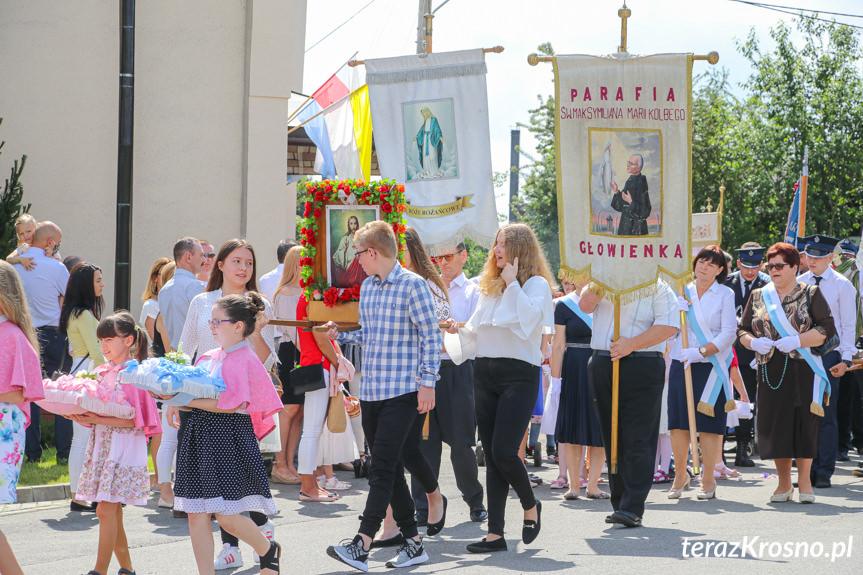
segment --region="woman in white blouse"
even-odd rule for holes
[[[297,365],[298,357],[297,327],[276,325],[275,330],[281,337],[278,350],[279,358],[279,377],[283,386],[282,400],[285,407],[279,416],[282,451],[276,454],[272,475],[273,483],[300,484],[299,474],[294,465],[294,458],[300,437],[305,393],[295,393],[290,382],[290,371]],[[300,288],[301,270],[300,259],[304,248],[300,246],[293,246],[287,253],[284,260],[283,272],[274,296],[273,308],[276,318],[284,320],[295,320],[297,315],[297,306],[304,289]]]
[[[535,499],[526,468],[518,455],[519,446],[527,428],[537,398],[542,358],[541,345],[543,334],[553,334],[552,276],[535,235],[525,224],[509,224],[500,229],[486,262],[480,284],[481,293],[475,313],[462,329],[452,319],[445,338],[445,347],[452,360],[458,364],[475,354],[474,375],[477,427],[485,451],[488,512],[488,536],[481,541],[467,545],[468,551],[478,553],[507,550],[504,534],[504,515],[509,486],[514,488],[524,511],[522,538],[525,543],[533,542],[540,530],[541,504]]]
[[[682,335],[678,335],[671,352],[672,362],[669,375],[668,394],[668,421],[676,470],[675,481],[667,496],[672,499],[680,498],[682,490],[689,488],[690,479],[685,467],[689,450],[689,426],[685,385],[685,368],[691,368],[693,396],[697,405],[696,426],[700,438],[703,463],[702,485],[697,494],[698,499],[714,499],[716,486],[713,471],[718,461],[726,424],[726,404],[731,408],[734,404],[730,384],[729,370],[732,358],[731,346],[735,342],[737,325],[734,302],[734,292],[723,284],[728,274],[728,265],[722,250],[716,246],[706,246],[693,259],[694,280],[685,287],[685,297],[679,297],[680,310],[687,314],[688,347],[683,347]]]
[[[257,292],[256,270],[256,259],[253,246],[243,239],[231,239],[221,246],[211,271],[206,291],[193,298],[188,311],[180,341],[184,353],[192,357],[199,356],[219,346],[213,337],[209,324],[214,303],[224,295],[244,295],[252,291]],[[273,318],[272,308],[265,299],[265,311],[257,319],[255,331],[246,339],[269,371],[276,361],[274,326],[268,324],[268,320]],[[216,570],[241,564],[240,552],[237,538],[221,529],[223,548],[216,560]],[[264,513],[250,512],[250,516],[267,537],[273,539],[273,525]]]

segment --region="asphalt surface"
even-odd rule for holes
[[[475,556],[465,551],[465,545],[484,536],[485,525],[470,522],[467,506],[461,503],[446,456],[440,483],[450,502],[446,527],[440,535],[425,539],[430,562],[405,570],[417,573],[575,573],[689,573],[705,569],[720,573],[809,573],[826,570],[832,573],[863,573],[863,479],[850,475],[860,458],[854,455],[852,462],[839,464],[831,489],[816,490],[818,501],[812,505],[767,503],[777,480],[763,477],[774,470],[760,461],[757,468],[742,469],[741,480],[720,480],[715,501],[696,501],[694,488],[677,501],[666,499],[667,484],[653,487],[641,529],[606,525],[603,518],[611,511],[608,501],[592,500],[563,501],[563,491],[548,488],[558,471],[556,464],[527,468],[545,480],[535,493],[544,503],[541,535],[531,546],[519,542],[522,510],[513,496],[507,505],[507,552]],[[367,491],[367,482],[340,471],[340,478],[355,485],[336,503],[299,503],[297,486],[273,485],[280,512],[274,519],[277,539],[283,546],[282,573],[319,574],[356,572],[326,556],[325,548],[355,534]],[[0,514],[0,523],[27,575],[84,574],[94,566],[98,525],[95,514],[69,513],[68,502],[13,505]],[[158,494],[154,492],[148,507],[126,507],[124,520],[137,575],[158,574],[182,575],[196,573],[186,520],[173,518],[169,510],[157,509]],[[395,549],[373,550],[369,565],[372,572],[392,571],[383,564],[395,554]],[[241,542],[245,566],[221,573],[240,575],[259,573],[250,548]],[[118,566],[114,560],[109,573],[116,573]]]

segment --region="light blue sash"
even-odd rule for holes
[[[736,409],[729,372],[733,357],[730,349],[706,357],[708,358],[713,368],[698,403],[697,410],[711,417],[714,417],[714,407],[720,391],[724,386],[726,398],[725,412]],[[686,313],[689,325],[693,331],[700,346],[705,346],[710,342],[702,326],[703,317],[696,289],[692,282],[684,288],[691,305]]]
[[[808,347],[801,347],[796,350],[814,372],[812,400],[810,407],[811,412],[822,417],[825,415],[822,403],[825,393],[830,399],[831,387],[821,357],[814,357]],[[761,289],[765,306],[772,324],[781,337],[788,337],[792,335],[799,335],[797,331],[793,329],[781,305],[780,299],[774,285],[770,283]]]
[[[592,330],[592,314],[587,314],[581,310],[578,304],[578,297],[574,292],[563,297],[559,300],[567,306],[571,310]]]

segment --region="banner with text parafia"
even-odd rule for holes
[[[575,282],[589,278],[611,297],[625,303],[642,297],[654,289],[659,277],[680,289],[691,277],[691,78],[692,58],[690,54],[639,56],[617,54],[607,57],[580,55],[554,57],[556,96],[556,162],[562,274]]]

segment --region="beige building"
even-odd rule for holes
[[[286,185],[286,118],[291,90],[301,93],[307,0],[149,0],[137,3],[135,19],[135,72],[132,282],[132,311],[137,317],[148,271],[155,258],[170,255],[174,239],[187,234],[205,238],[217,245],[232,237],[246,237],[256,248],[260,275],[276,266],[275,249],[281,238],[293,237],[295,226],[295,192]],[[0,168],[6,173],[13,158],[29,155],[22,179],[25,199],[37,219],[52,220],[63,228],[62,254],[80,256],[103,267],[107,309],[113,309],[119,94],[119,2],[50,0],[32,1],[0,1],[0,140],[7,140]]]

